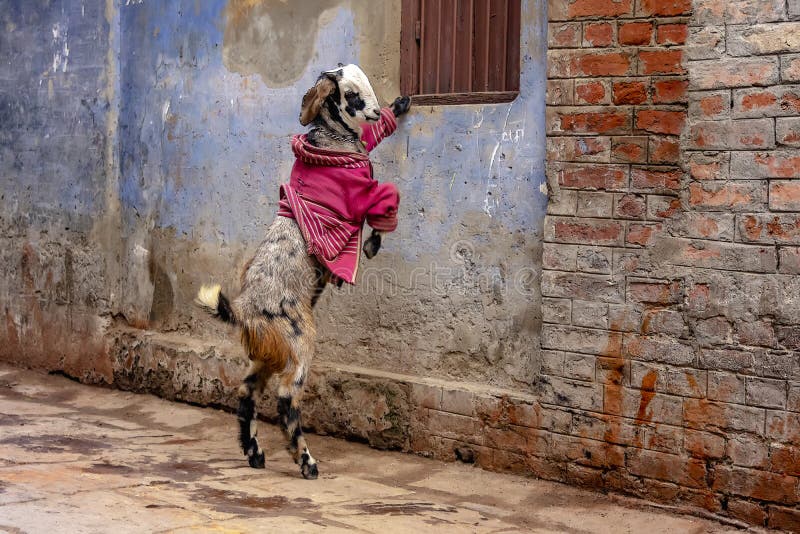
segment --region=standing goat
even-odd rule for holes
[[[409,110],[409,97],[398,97],[389,108],[381,109],[368,79],[357,65],[340,66],[322,73],[315,85],[303,97],[300,116],[301,125],[313,124],[308,134],[293,137],[292,144],[296,159],[289,184],[282,185],[278,215],[242,275],[240,295],[232,301],[222,294],[219,285],[201,287],[196,302],[219,319],[240,327],[242,343],[252,363],[239,390],[240,443],[251,467],[264,468],[265,457],[257,439],[255,400],[273,374],[278,374],[278,415],[290,451],[304,478],[311,479],[318,477],[318,465],[310,452],[302,432],[300,406],[304,383],[313,356],[315,336],[313,307],[327,284],[332,281],[354,283],[362,244],[361,236],[364,220],[373,228],[372,236],[363,243],[363,251],[370,259],[379,251],[382,232],[395,230],[399,196],[393,183],[380,184],[373,179],[368,153],[397,127],[396,118]]]

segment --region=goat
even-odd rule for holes
[[[265,455],[257,440],[257,418],[255,402],[271,375],[278,374],[278,420],[288,442],[288,449],[305,479],[316,479],[319,472],[316,460],[311,454],[301,428],[301,401],[304,384],[314,352],[315,330],[313,308],[328,282],[355,282],[360,249],[371,259],[381,246],[381,231],[394,231],[399,198],[395,185],[388,183],[378,184],[373,178],[368,153],[397,127],[395,119],[410,109],[409,97],[398,97],[389,108],[381,109],[368,78],[357,65],[341,65],[337,68],[323,73],[302,99],[300,124],[313,126],[306,135],[294,136],[292,145],[297,157],[289,184],[282,185],[279,212],[243,273],[240,295],[231,301],[222,293],[219,285],[201,286],[195,302],[217,318],[241,328],[241,340],[250,360],[250,367],[238,391],[238,413],[240,445],[252,468],[264,468]],[[372,235],[362,245],[361,233],[364,220],[374,229]],[[340,193],[325,198],[332,191]]]

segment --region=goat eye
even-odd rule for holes
[[[355,97],[353,96],[356,96],[356,93],[352,91],[346,91],[345,94],[345,98],[349,98],[348,99]]]

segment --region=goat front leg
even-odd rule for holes
[[[411,106],[411,100],[409,96],[401,96],[396,98],[390,106],[395,117],[399,117],[404,114],[408,112]]]
[[[382,237],[381,233],[373,229],[370,237],[363,243],[362,249],[368,259],[372,259],[378,252],[380,250]]]

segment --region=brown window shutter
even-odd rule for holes
[[[508,101],[514,98],[519,88],[519,77],[521,0],[402,0],[401,54],[401,88],[405,94],[422,95],[415,101],[435,103],[452,103]]]

